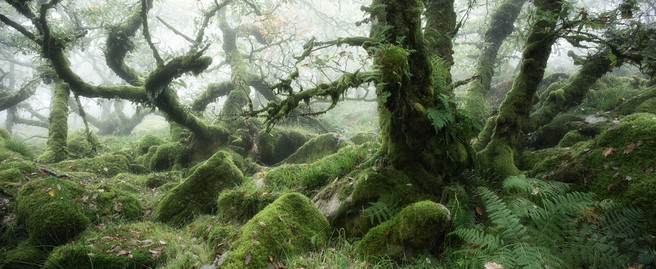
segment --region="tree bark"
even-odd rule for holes
[[[425,0],[425,5],[426,27],[424,33],[428,48],[429,54],[439,57],[445,62],[445,82],[447,85],[451,84],[452,80],[450,73],[451,68],[454,63],[453,56],[452,39],[455,34],[456,28],[456,14],[454,10],[454,0]]]
[[[492,174],[502,180],[509,176],[516,175],[520,173],[514,163],[514,150],[519,144],[523,128],[528,120],[533,104],[532,100],[543,77],[545,68],[551,51],[551,47],[557,38],[557,34],[554,30],[561,12],[562,4],[561,0],[541,0],[534,2],[537,8],[536,13],[537,20],[532,26],[522,57],[520,71],[505,99],[501,104],[499,113],[495,121],[488,121],[488,124],[494,124],[494,128],[489,142],[482,151],[478,152],[478,158],[482,166],[489,169]]]
[[[514,29],[513,24],[520,12],[522,7],[526,0],[505,0],[495,11],[491,18],[490,24],[484,35],[484,46],[478,58],[474,76],[479,76],[480,79],[469,84],[466,91],[465,96],[466,100],[464,104],[463,109],[467,111],[473,119],[482,123],[484,119],[485,114],[486,94],[490,88],[491,80],[494,75],[494,69],[499,49],[505,39]]]
[[[39,159],[47,163],[55,163],[67,159],[68,155],[67,144],[68,120],[68,100],[70,93],[68,84],[59,81],[55,86],[52,103],[50,108],[48,134],[46,149]]]

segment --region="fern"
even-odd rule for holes
[[[376,220],[380,223],[384,222],[390,219],[395,215],[396,211],[396,204],[391,207],[386,204],[387,203],[381,202],[369,202],[370,206],[363,210],[363,214],[369,217],[371,224],[374,225]]]
[[[450,235],[458,238],[466,243],[464,249],[451,250],[450,254],[455,256],[446,261],[456,264],[467,264],[467,268],[481,268],[485,262],[492,261],[502,265],[506,268],[618,268],[626,265],[638,257],[646,261],[653,261],[653,255],[646,246],[631,251],[640,242],[640,224],[643,219],[642,211],[635,208],[619,208],[616,204],[597,201],[593,194],[578,192],[570,192],[570,186],[564,183],[538,180],[519,176],[506,179],[502,184],[503,195],[499,195],[487,187],[475,188],[483,202],[485,210],[482,215],[489,220],[490,225],[477,227],[470,225],[455,224],[456,228]],[[458,194],[459,199],[467,195]]]

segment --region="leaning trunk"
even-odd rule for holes
[[[55,87],[52,104],[51,103],[49,118],[48,137],[46,149],[40,159],[46,163],[55,163],[64,160],[68,157],[67,144],[67,136],[68,128],[67,124],[68,114],[68,100],[70,92],[68,84],[62,82],[58,82]]]

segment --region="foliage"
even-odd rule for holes
[[[642,220],[642,211],[634,208],[621,208],[616,204],[606,201],[598,202],[593,194],[569,191],[570,185],[565,183],[545,181],[517,176],[503,180],[503,192],[502,196],[486,187],[478,187],[477,190],[486,208],[478,212],[491,223],[481,226],[462,225],[458,223],[451,235],[461,239],[470,247],[452,250],[456,258],[451,257],[449,261],[461,267],[480,268],[487,262],[494,262],[508,268],[565,268],[569,267],[616,268],[625,266],[631,262],[639,255],[643,256],[642,260],[647,261],[649,252],[642,247],[630,252],[627,243],[634,244],[641,242],[639,226]]]
[[[22,141],[14,139],[8,139],[4,140],[4,147],[10,150],[20,154],[25,157],[29,159],[33,159],[35,158],[35,154],[31,148],[26,144]]]

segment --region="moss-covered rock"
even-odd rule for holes
[[[11,139],[11,134],[4,128],[0,127],[0,139],[3,140]]]
[[[362,240],[357,243],[355,247],[355,253],[360,256],[370,261],[375,261],[384,256],[391,257],[398,260],[405,257],[413,257],[417,252],[426,251],[434,251],[440,246],[443,240],[444,233],[450,224],[450,213],[443,205],[430,201],[422,201],[410,205],[404,208],[401,212],[391,219],[369,230]]]
[[[376,133],[364,131],[362,131],[355,134],[351,137],[350,136],[350,141],[354,143],[356,145],[360,145],[369,142],[377,142],[378,140],[378,136]]]
[[[264,183],[268,186],[273,186],[276,188],[284,187],[300,192],[306,195],[310,195],[322,188],[331,180],[344,176],[366,160],[374,155],[380,145],[376,142],[371,142],[358,146],[350,145],[342,148],[336,153],[324,157],[310,164],[285,164],[274,168],[267,172],[264,177]]]
[[[174,225],[181,225],[192,219],[194,215],[212,213],[216,208],[216,200],[222,190],[232,187],[241,183],[243,176],[241,172],[233,163],[231,159],[230,153],[223,151],[217,151],[211,158],[207,160],[179,185],[170,191],[157,206],[153,215],[153,220],[164,222]]]
[[[263,192],[248,193],[245,191],[227,190],[220,194],[217,200],[218,215],[220,216],[222,220],[244,222],[251,218],[269,204],[278,198],[281,195],[277,193],[261,193]]]
[[[151,188],[156,188],[161,186],[167,183],[168,182],[172,181],[170,174],[164,173],[151,173],[146,176],[145,183],[146,187]]]
[[[95,133],[91,132],[90,136],[87,136],[85,129],[79,129],[69,134],[67,140],[67,146],[70,158],[76,158],[74,159],[85,158],[92,158],[97,156],[100,151],[107,147],[101,141],[99,137]]]
[[[314,250],[316,246],[325,244],[332,229],[326,219],[314,206],[307,197],[297,193],[290,193],[282,196],[257,214],[242,227],[239,234],[230,251],[225,258],[225,262],[222,268],[266,268],[269,263],[282,260],[290,255],[298,254]]]
[[[178,143],[167,143],[158,146],[153,154],[150,158],[148,162],[148,168],[152,171],[165,171],[173,169],[179,169],[184,167],[190,162],[191,158],[191,151],[186,147]]]
[[[309,139],[308,135],[298,131],[291,130],[280,128],[275,128],[268,133],[264,130],[259,133],[256,140],[257,150],[261,162],[268,165],[273,165],[283,160],[295,152],[299,148],[305,144]]]
[[[138,142],[135,149],[135,155],[137,156],[141,156],[147,153],[152,146],[163,144],[164,142],[161,138],[151,135],[144,135]]]
[[[18,187],[22,186],[25,176],[18,168],[8,168],[10,169],[0,170],[0,187],[2,187],[2,193],[0,193],[0,197],[6,194],[14,198],[18,192]]]
[[[24,224],[30,237],[30,239],[39,244],[53,246],[62,244],[72,239],[87,228],[91,222],[87,216],[72,203],[76,198],[80,197],[84,191],[75,183],[70,181],[52,177],[34,180],[29,184],[25,184],[18,194],[17,200],[18,204],[17,216],[19,223]]]
[[[93,173],[97,175],[109,178],[113,177],[117,174],[130,171],[128,159],[122,155],[104,155],[99,157],[81,159],[64,161],[51,166],[62,171],[81,171]]]
[[[335,153],[341,148],[352,143],[342,135],[337,133],[327,133],[318,136],[308,141],[295,152],[284,160],[283,162],[291,164],[298,163],[311,163],[331,154]]]
[[[146,222],[138,222],[125,225],[119,224],[112,224],[96,227],[92,227],[79,236],[74,242],[55,248],[49,255],[43,268],[154,268],[158,267],[177,268],[199,268],[204,264],[211,262],[211,257],[206,249],[179,231],[162,224]]]
[[[572,146],[578,142],[584,141],[589,139],[591,138],[582,134],[577,130],[572,130],[568,132],[563,136],[563,137],[558,143],[558,147],[568,147]]]
[[[527,146],[541,148],[556,146],[561,139],[570,131],[580,129],[583,125],[583,118],[577,115],[571,114],[564,114],[560,113],[548,123],[541,127],[535,132],[530,134],[527,140]]]

